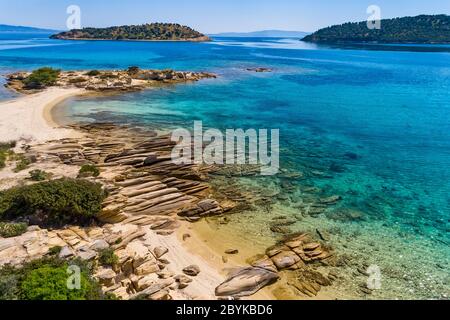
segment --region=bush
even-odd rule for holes
[[[86,73],[85,74],[85,75],[90,76],[96,76],[100,75],[100,71],[96,70],[92,70]]]
[[[119,260],[118,256],[114,254],[114,250],[110,248],[106,248],[108,249],[101,250],[99,253],[99,261],[102,266],[107,266],[114,267],[119,261]]]
[[[0,192],[0,217],[9,218],[22,217],[36,215],[39,219],[38,224],[46,224],[83,223],[91,221],[102,208],[102,203],[107,194],[102,189],[101,185],[82,180],[70,179],[60,179],[51,181],[43,182],[28,186],[17,187],[4,191]]]
[[[24,170],[28,168],[28,167],[31,163],[31,160],[24,155],[22,154],[15,154],[13,158],[16,162],[16,166],[14,170],[14,172],[18,173],[19,172]]]
[[[23,81],[26,88],[29,89],[41,89],[46,87],[55,85],[59,77],[60,70],[54,69],[49,67],[45,67],[36,70],[29,76]]]
[[[33,181],[43,181],[48,180],[51,176],[51,174],[41,170],[37,169],[35,170],[30,171],[30,179]]]
[[[97,177],[100,175],[100,171],[99,170],[96,166],[92,165],[84,165],[80,168],[78,176],[80,178],[94,176],[92,177]]]
[[[60,246],[54,246],[49,249],[48,254],[50,256],[54,256],[59,255],[60,251],[61,253],[62,247]]]
[[[25,223],[12,223],[0,222],[0,236],[6,238],[15,237],[21,235],[27,231],[28,225]]]
[[[92,277],[93,269],[85,263],[78,260],[73,260],[69,262],[58,258],[45,258],[30,262],[19,268],[10,266],[6,266],[0,269],[0,300],[99,300],[109,298],[102,294],[99,284]],[[67,282],[69,278],[68,267],[76,264],[80,269],[80,289],[68,289]]]
[[[6,162],[8,158],[9,152],[10,154],[10,149],[15,147],[16,143],[14,142],[9,142],[7,143],[0,143],[0,169],[4,168],[6,166]]]
[[[82,77],[78,77],[74,78],[69,79],[69,81],[67,81],[71,84],[75,84],[82,83],[87,81],[87,79]]]

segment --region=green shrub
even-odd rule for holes
[[[92,277],[93,269],[85,263],[78,260],[67,261],[57,258],[45,258],[26,263],[21,267],[4,266],[0,271],[0,300],[95,300],[110,299],[110,296],[106,296],[102,294],[100,286]],[[74,264],[80,268],[80,289],[73,289],[68,288],[67,284],[70,274],[67,269]]]
[[[99,170],[96,166],[92,165],[84,165],[80,168],[79,172],[78,177],[81,178],[93,176],[93,177],[97,177],[100,175],[100,171]]]
[[[69,81],[67,81],[71,84],[75,84],[82,83],[87,81],[87,79],[82,77],[78,77],[74,78],[69,79]]]
[[[6,166],[6,162],[10,153],[10,149],[15,147],[16,143],[14,142],[9,142],[7,143],[0,143],[0,169],[4,168]]]
[[[14,223],[0,222],[0,236],[6,238],[15,237],[21,235],[27,231],[28,225],[25,223]]]
[[[26,88],[29,89],[39,89],[55,85],[59,77],[60,70],[54,69],[49,67],[45,67],[36,70],[29,76],[23,81]]]
[[[114,254],[114,250],[110,248],[106,248],[108,249],[104,249],[99,252],[99,263],[103,266],[107,266],[114,267],[119,261],[119,260],[118,256]]]
[[[93,70],[86,72],[85,75],[90,76],[96,76],[100,75],[100,71],[96,70]]]
[[[30,179],[33,181],[43,181],[48,180],[51,176],[51,174],[41,170],[37,169],[35,170],[30,171]]]
[[[15,161],[16,161],[16,166],[14,170],[16,173],[24,170],[27,169],[31,162],[30,158],[27,157],[23,154],[16,154],[12,155],[10,160]]]
[[[59,255],[60,251],[61,253],[62,247],[60,246],[54,246],[49,249],[48,254],[50,256],[54,256]]]
[[[0,192],[0,217],[7,218],[23,217],[33,215],[37,216],[43,225],[47,224],[82,223],[91,221],[102,208],[102,203],[107,194],[102,189],[101,185],[82,180],[70,179],[61,179],[52,181],[42,182],[28,186],[15,187],[5,191]]]

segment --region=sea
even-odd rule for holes
[[[221,224],[211,219],[217,238],[231,237],[253,247],[256,254],[282,237],[270,230],[273,219],[282,216],[296,218],[296,223],[288,227],[294,232],[326,232],[329,236],[328,243],[347,262],[338,268],[341,276],[336,288],[328,289],[333,297],[345,299],[450,299],[450,45],[371,45],[333,46],[309,44],[296,39],[270,38],[216,38],[206,43],[170,42],[62,41],[49,39],[47,34],[0,33],[0,75],[47,66],[66,70],[123,69],[133,65],[143,68],[214,72],[218,78],[107,97],[69,99],[60,106],[68,122],[107,121],[157,128],[193,128],[194,121],[202,121],[205,128],[230,129],[280,129],[280,174],[273,176],[216,177],[217,187],[240,188],[249,196],[260,197],[271,201],[255,201],[255,205],[230,216],[228,224]],[[381,272],[381,287],[368,296],[359,290],[369,275],[356,271],[377,265]],[[339,196],[341,200],[320,212],[311,213],[310,206],[332,196]],[[0,100],[11,99],[18,95],[0,88]],[[256,73],[249,68],[270,68],[271,72]]]

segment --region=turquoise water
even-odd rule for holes
[[[65,106],[69,113],[81,119],[97,119],[140,124],[157,127],[192,127],[194,120],[202,120],[205,127],[226,128],[280,128],[281,164],[283,171],[303,173],[303,177],[291,178],[280,176],[247,182],[271,186],[283,194],[272,209],[278,213],[291,213],[303,199],[305,186],[318,187],[317,197],[340,195],[344,200],[318,217],[308,217],[297,228],[339,225],[346,237],[355,236],[358,228],[371,237],[360,237],[360,251],[372,241],[378,245],[377,237],[395,242],[396,251],[381,252],[376,262],[386,269],[393,268],[400,272],[412,272],[414,268],[426,270],[421,274],[411,275],[415,284],[400,280],[393,274],[386,275],[396,285],[386,286],[398,295],[414,287],[413,293],[401,297],[414,298],[441,298],[449,295],[450,238],[450,48],[443,46],[408,47],[392,46],[357,49],[319,47],[285,39],[217,39],[211,43],[77,42],[59,42],[52,39],[18,39],[0,40],[0,71],[30,69],[46,65],[67,69],[98,69],[124,68],[135,65],[145,68],[172,68],[180,70],[210,71],[219,74],[218,79],[113,97],[71,101]],[[340,212],[350,209],[359,212],[363,220],[336,219]],[[273,73],[254,73],[245,70],[251,67],[273,67]],[[350,252],[353,247],[336,238],[336,245]],[[264,223],[265,217],[251,217],[251,223]],[[429,285],[421,285],[430,275],[435,277]],[[393,250],[381,243],[378,250]],[[394,258],[399,256],[411,257],[400,262]],[[393,297],[384,291],[383,297]],[[427,259],[419,260],[421,256],[427,255]]]

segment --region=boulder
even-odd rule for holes
[[[160,246],[159,246],[155,248],[154,249],[153,251],[155,258],[159,259],[160,258],[167,253],[168,253],[169,250],[167,248]]]
[[[200,272],[200,268],[196,265],[192,265],[183,269],[183,271],[186,275],[193,276],[197,276]]]
[[[295,253],[291,251],[283,251],[276,255],[271,258],[273,262],[278,269],[278,270],[282,270],[291,267],[300,261],[300,260],[299,256]]]
[[[153,261],[147,261],[135,269],[135,274],[138,275],[146,275],[158,272],[160,271],[160,267]]]
[[[109,287],[115,284],[115,277],[117,276],[115,272],[111,269],[107,268],[99,268],[99,269],[95,275],[95,276],[101,284],[107,287]]]
[[[229,274],[226,281],[220,285],[215,290],[215,294],[220,297],[227,296],[236,297],[251,296],[267,285],[271,284],[279,279],[279,277],[277,273],[262,268],[252,267],[238,269],[237,270]]]
[[[59,258],[64,259],[66,259],[70,257],[74,256],[74,252],[73,251],[70,247],[66,246],[62,248],[59,254]]]
[[[95,240],[91,246],[91,249],[97,251],[97,252],[109,248],[109,243],[102,239],[98,239],[100,240]]]

